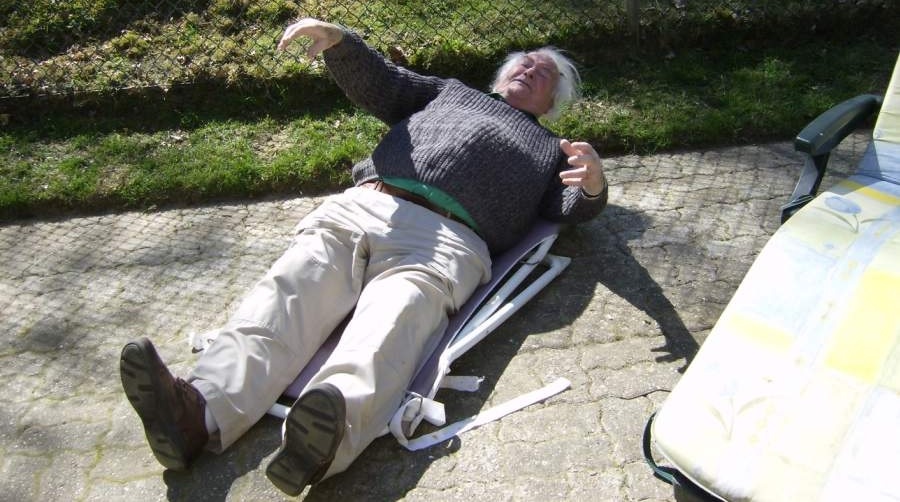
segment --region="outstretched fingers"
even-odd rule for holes
[[[568,157],[567,162],[574,168],[560,172],[561,182],[568,186],[580,186],[587,195],[594,196],[599,195],[606,187],[606,180],[602,168],[602,161],[593,146],[585,142],[571,142],[566,139],[560,139],[560,147]]]
[[[280,40],[277,46],[278,50],[284,50],[296,39],[302,37],[309,37],[312,41],[306,52],[307,56],[311,59],[316,57],[321,52],[337,44],[343,37],[343,31],[339,26],[311,18],[305,18],[287,27]]]

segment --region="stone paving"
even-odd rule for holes
[[[793,187],[802,162],[788,142],[761,145],[606,159],[611,205],[599,219],[563,233],[553,252],[574,258],[569,269],[520,312],[456,363],[455,373],[485,376],[482,390],[471,395],[442,390],[451,420],[461,419],[563,376],[573,383],[571,390],[430,449],[411,454],[387,437],[376,440],[348,470],[301,494],[305,500],[517,500],[674,501],[671,488],[654,478],[642,460],[640,437],[646,418],[662,403],[706,336],[763,244],[778,226],[779,207]],[[204,455],[188,473],[167,472],[156,462],[145,442],[139,422],[120,389],[117,358],[124,342],[147,334],[177,373],[185,374],[195,358],[185,341],[190,333],[216,328],[287,245],[293,225],[321,199],[302,197],[242,204],[36,221],[6,222],[0,230],[0,501],[90,500],[131,501],[279,500],[285,497],[265,479],[264,467],[279,445],[280,422],[267,416],[224,455]],[[849,138],[835,155],[838,176],[849,172],[869,140],[862,132]]]

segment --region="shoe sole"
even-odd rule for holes
[[[283,425],[283,442],[275,456],[266,469],[266,474],[270,481],[282,491],[292,496],[299,495],[306,486],[321,479],[330,464],[343,437],[346,413],[344,399],[337,388],[328,384],[323,384],[310,390],[301,396],[290,409]]]
[[[176,421],[169,406],[164,404],[156,375],[154,360],[158,358],[157,353],[148,340],[143,339],[136,342],[129,343],[123,348],[120,359],[120,376],[126,396],[142,421],[147,439],[151,449],[159,463],[168,469],[182,470],[187,469],[186,446],[181,438],[181,434],[175,425]]]

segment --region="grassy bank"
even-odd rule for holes
[[[0,132],[0,219],[152,207],[279,194],[324,192],[349,183],[349,166],[368,155],[386,128],[345,101],[322,71],[269,80],[265,86],[232,81],[107,96],[83,94],[37,109],[19,107],[0,114],[4,127]],[[604,154],[695,148],[775,140],[789,140],[811,118],[839,101],[865,92],[883,93],[899,49],[896,40],[869,35],[819,40],[813,38],[794,44],[746,40],[693,42],[673,49],[653,46],[642,52],[614,51],[606,44],[575,44],[572,54],[582,65],[586,98],[551,127],[561,136],[590,141]],[[463,77],[475,86],[485,87],[491,67],[475,60]],[[448,72],[453,69],[434,58],[422,63],[422,71]]]

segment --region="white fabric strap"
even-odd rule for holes
[[[407,436],[412,434],[424,418],[435,426],[441,426],[447,423],[443,404],[434,400],[409,391],[407,399],[394,414],[391,420],[383,434],[391,433],[405,447],[407,443]]]
[[[412,435],[423,419],[436,426],[442,426],[447,422],[443,404],[437,401],[414,392],[407,392],[407,398],[395,413],[382,435],[390,433],[394,435],[401,444],[405,445],[408,437]],[[445,375],[439,382],[439,387],[459,391],[476,392],[485,377]]]
[[[560,378],[542,388],[520,396],[472,417],[459,421],[441,429],[414,439],[409,439],[403,434],[398,434],[393,425],[396,420],[392,420],[391,431],[402,445],[410,451],[415,451],[430,447],[462,433],[498,419],[509,414],[541,401],[566,390],[571,386],[570,381],[564,378]]]

